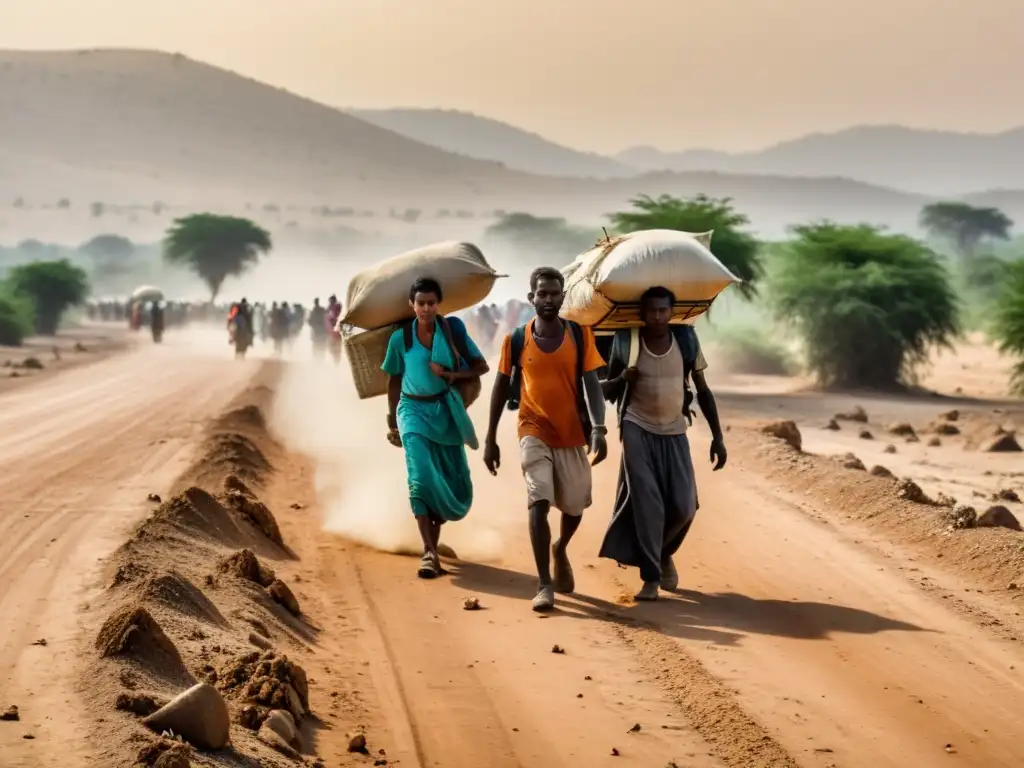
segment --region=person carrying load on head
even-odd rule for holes
[[[584,510],[592,504],[592,476],[587,454],[593,452],[592,465],[598,465],[607,456],[604,398],[596,371],[605,364],[596,350],[592,330],[558,317],[564,296],[564,278],[559,270],[545,266],[532,272],[528,297],[536,313],[534,318],[505,337],[491,399],[489,427],[483,460],[493,476],[500,466],[500,452],[497,442],[497,430],[503,409],[518,410],[519,459],[526,483],[530,536],[539,578],[538,592],[532,603],[534,611],[548,611],[555,606],[555,592],[571,594],[576,586],[567,548],[580,523]],[[552,545],[548,515],[552,505],[561,511],[560,536]],[[554,579],[551,570],[552,557],[554,561]]]
[[[658,600],[659,589],[670,591],[678,587],[679,576],[672,559],[687,535],[697,512],[697,494],[687,428],[692,421],[691,398],[688,381],[692,376],[698,401],[712,434],[710,457],[716,471],[725,467],[727,455],[715,400],[705,378],[706,363],[693,326],[670,324],[676,297],[665,287],[651,287],[640,297],[641,328],[621,329],[615,333],[603,388],[606,398],[617,405],[622,457],[612,519],[598,555],[639,569],[643,585],[635,599],[649,601]]]
[[[416,318],[393,332],[389,340],[382,369],[389,377],[388,394],[389,412],[387,418],[389,442],[404,449],[411,507],[419,528],[424,550],[418,569],[420,578],[433,578],[444,573],[438,552],[441,528],[445,523],[459,521],[468,514],[473,498],[472,482],[466,454],[466,444],[475,450],[478,446],[476,435],[466,410],[472,389],[479,393],[479,377],[489,372],[489,366],[460,319],[444,317],[439,311],[443,298],[442,286],[435,280],[421,277],[410,288],[409,301]]]

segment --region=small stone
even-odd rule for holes
[[[851,453],[848,453],[838,458],[843,468],[858,471],[865,471],[866,467],[862,461],[858,457]]]
[[[180,735],[190,743],[203,748],[214,750],[222,749],[229,743],[230,719],[227,706],[221,693],[210,684],[203,682],[191,687],[149,716],[143,721],[147,726],[158,733],[169,731]]]
[[[897,487],[897,496],[908,501],[923,504],[931,504],[931,500],[918,485],[908,478],[904,478],[899,481]]]
[[[4,712],[0,713],[0,721],[19,721],[20,719],[19,708],[11,704]]]
[[[273,643],[268,639],[253,631],[248,634],[248,641],[253,645],[264,650],[268,650],[273,648]]]
[[[954,409],[947,412],[940,414],[940,418],[950,422],[954,422],[959,420],[960,414],[958,410]]]
[[[619,750],[618,749],[613,747],[611,750],[611,756],[619,756],[620,754]]]
[[[289,745],[294,743],[298,736],[298,730],[294,719],[291,713],[285,710],[275,709],[269,712],[266,719],[263,724],[263,728],[269,728],[279,735]]]
[[[366,736],[360,733],[352,736],[349,741],[348,750],[351,753],[355,753],[368,754]]]
[[[480,610],[481,607],[478,599],[474,597],[466,597],[463,602],[463,609],[467,611],[473,611]]]
[[[893,454],[897,453],[896,445],[889,444],[884,447],[884,453],[889,454]]]
[[[162,502],[161,495],[154,493],[150,493],[147,498],[148,502],[158,503],[158,504]]]
[[[993,499],[997,501],[1004,501],[1016,503],[1020,502],[1021,500],[1017,492],[1011,489],[1002,489],[993,495]]]
[[[856,405],[853,410],[845,413],[836,414],[834,418],[840,420],[850,421],[864,423],[868,423],[868,416],[865,410],[860,405]]]
[[[835,418],[831,418],[826,424],[824,428],[825,430],[834,431],[839,431],[841,428],[839,423]]]
[[[927,445],[929,447],[941,447],[942,443],[941,439],[937,436],[933,436],[928,440]]]
[[[551,653],[556,654],[565,654],[565,651],[560,645],[556,644],[551,647]]]
[[[888,479],[896,479],[895,474],[885,467],[879,465],[875,465],[869,471],[871,475]]]
[[[946,422],[940,422],[935,424],[933,428],[934,432],[939,435],[951,436],[960,435],[960,429],[953,424]]]
[[[1023,450],[1012,433],[1005,433],[996,435],[983,444],[980,450],[984,452],[1020,452]]]
[[[292,759],[299,759],[299,754],[281,735],[265,724],[260,729],[257,735],[260,740],[280,753]]]
[[[977,519],[977,514],[974,508],[961,503],[958,503],[951,508],[943,513],[945,518],[952,529],[959,530],[976,527]]]
[[[866,429],[861,429],[858,434],[858,438],[865,440],[873,440],[874,437],[870,430]]]
[[[154,768],[191,768],[191,762],[189,758],[189,750],[187,746],[182,744],[178,744],[171,747],[158,756],[154,764]]]
[[[909,423],[903,422],[897,422],[899,423],[890,424],[887,428],[887,432],[892,435],[905,437],[916,434],[915,430]]]
[[[629,733],[636,733],[640,732],[642,728],[640,724],[638,723],[636,724],[635,724],[629,729]]]

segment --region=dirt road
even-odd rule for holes
[[[68,744],[83,744],[87,724],[80,714],[74,689],[74,642],[79,610],[96,588],[97,562],[116,547],[129,529],[151,508],[146,495],[165,492],[187,464],[192,447],[207,419],[221,410],[252,373],[256,364],[191,359],[172,343],[163,349],[149,348],[65,372],[0,396],[0,593],[0,705],[20,707],[21,723],[2,723],[0,730],[0,762],[5,766],[73,765],[85,757]]]
[[[528,610],[535,584],[522,505],[522,482],[514,462],[496,479],[479,470],[479,455],[472,455],[477,495],[472,517],[500,529],[505,551],[500,562],[452,564],[452,575],[433,583],[415,580],[415,561],[298,530],[304,581],[324,585],[325,611],[339,616],[334,629],[346,638],[344,654],[355,662],[351,639],[358,636],[359,659],[369,670],[357,683],[369,706],[370,740],[404,765],[449,767],[474,766],[807,766],[859,768],[948,765],[986,767],[1018,765],[1024,754],[1019,713],[1024,705],[1024,651],[1010,610],[997,633],[963,609],[963,587],[947,578],[948,589],[924,588],[912,555],[838,519],[824,502],[792,494],[785,479],[746,470],[743,449],[736,452],[726,473],[711,473],[706,464],[707,436],[699,426],[693,433],[702,507],[697,524],[678,559],[685,590],[654,605],[635,605],[630,598],[638,586],[636,573],[595,557],[611,507],[618,453],[598,470],[595,506],[573,544],[578,593],[547,619]],[[722,401],[736,413],[766,405],[724,395]],[[316,674],[325,686],[344,685],[344,674],[326,671]],[[375,464],[391,460],[368,445],[364,459]],[[483,611],[463,611],[465,597],[479,598]],[[810,414],[835,405],[812,395]],[[320,740],[329,753],[333,741],[329,733]]]

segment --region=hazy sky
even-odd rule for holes
[[[458,108],[501,119],[578,148],[609,153],[639,143],[669,149],[704,146],[732,150],[751,149],[809,132],[865,123],[897,122],[919,127],[993,131],[1023,124],[1024,0],[0,0],[0,48],[57,49],[89,47],[139,47],[174,51],[255,77],[332,105],[366,107],[413,106]]]

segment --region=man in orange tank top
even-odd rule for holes
[[[539,590],[532,603],[535,611],[545,611],[554,608],[554,592],[572,593],[576,586],[566,546],[578,528],[584,510],[591,505],[591,466],[602,462],[607,454],[604,399],[597,371],[605,365],[596,348],[592,331],[560,319],[559,314],[564,296],[564,278],[556,268],[539,268],[531,275],[529,299],[537,316],[505,338],[491,400],[489,429],[485,444],[484,461],[493,476],[501,464],[496,435],[501,415],[512,397],[519,407],[518,430],[520,463],[527,486],[531,541],[539,577]],[[552,545],[548,514],[552,505],[561,511],[560,537]],[[513,352],[513,339],[518,334],[522,344]],[[554,579],[551,572],[552,557],[554,561]],[[586,457],[593,452],[592,464]]]

